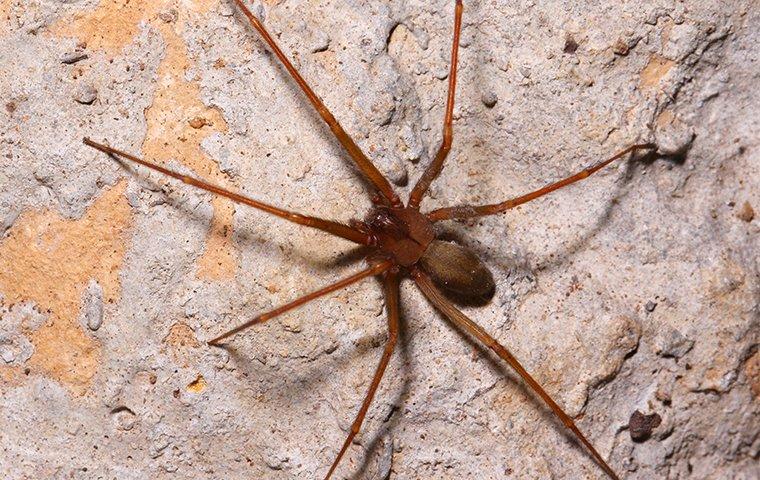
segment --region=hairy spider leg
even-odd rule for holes
[[[243,204],[266,212],[297,224],[317,229],[362,245],[370,245],[372,241],[371,237],[367,234],[341,223],[287,211],[217,186],[177,172],[140,158],[112,147],[95,142],[86,137],[82,140],[84,144],[102,152],[120,159],[128,160],[143,166],[177,179],[187,184]]]
[[[459,44],[463,9],[462,0],[457,0],[455,8],[455,15],[453,41],[451,54],[447,101],[443,125],[442,141],[434,159],[428,166],[411,192],[408,204],[410,208],[418,209],[419,205],[430,185],[441,172],[444,162],[450,151],[453,139],[453,113],[455,98]]]
[[[244,204],[277,216],[297,224],[318,229],[361,245],[370,245],[372,241],[371,236],[347,225],[332,221],[291,212],[250,198],[189,176],[181,174],[106,145],[95,142],[85,137],[83,143],[102,152],[122,159],[131,161],[179,180],[184,183],[233,200],[238,203]]]
[[[208,345],[217,346],[225,339],[240,332],[245,329],[257,324],[263,323],[281,314],[327,294],[346,287],[363,279],[371,276],[378,275],[388,270],[392,265],[392,261],[385,261],[340,280],[332,284],[296,299],[286,304],[264,313],[257,316],[251,320],[240,325],[209,341]]]
[[[355,163],[366,177],[392,206],[397,207],[403,206],[399,198],[388,181],[346,132],[320,98],[318,97],[285,55],[261,22],[244,4],[241,0],[234,0],[254,28],[260,35],[307,97],[310,102]]]
[[[433,222],[452,219],[462,219],[497,214],[525,203],[586,178],[616,160],[629,153],[644,150],[655,150],[657,146],[651,143],[631,145],[608,159],[598,163],[566,178],[524,195],[499,203],[479,206],[463,205],[436,209],[425,215]]]
[[[361,407],[341,448],[331,467],[326,475],[324,480],[329,480],[335,471],[340,461],[354,438],[359,431],[394,350],[398,337],[400,317],[399,302],[400,293],[399,288],[400,281],[398,272],[394,270],[389,270],[384,280],[388,326],[388,338],[381,358]]]
[[[611,479],[618,480],[620,479],[578,428],[570,416],[565,413],[562,409],[509,351],[481,327],[453,305],[434,284],[431,278],[420,269],[416,268],[412,272],[413,279],[430,303],[453,323],[493,351],[511,366],[529,386],[547,405],[562,422],[586,447],[600,466]]]

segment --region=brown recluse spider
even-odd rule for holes
[[[85,138],[84,143],[107,154],[131,161],[175,178],[185,183],[302,225],[318,229],[372,249],[367,259],[371,266],[339,281],[258,316],[215,338],[207,343],[217,346],[225,339],[253,325],[261,323],[317,298],[372,276],[382,276],[385,291],[389,335],[383,353],[363,402],[347,436],[324,479],[330,479],[360,428],[396,345],[399,327],[399,283],[402,275],[409,275],[430,303],[455,325],[490,349],[508,363],[587,449],[609,478],[618,479],[616,474],[567,414],[504,346],[456,307],[443,292],[473,298],[490,298],[496,288],[491,272],[473,253],[459,245],[436,239],[433,223],[446,220],[470,218],[497,214],[545,195],[589,176],[617,159],[638,151],[657,149],[654,144],[634,144],[607,159],[566,178],[524,195],[498,203],[478,206],[468,205],[441,208],[425,213],[420,212],[420,203],[431,184],[440,173],[451,147],[458,51],[463,9],[462,0],[456,0],[454,28],[446,108],[444,117],[442,142],[434,158],[412,190],[407,205],[403,203],[388,181],[345,131],[335,118],[294,67],[262,24],[240,0],[234,1],[282,64],[366,178],[377,191],[373,199],[375,205],[364,221],[356,221],[346,224],[291,212],[173,171],[108,146]]]

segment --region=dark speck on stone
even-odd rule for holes
[[[569,54],[574,54],[577,50],[579,45],[571,35],[567,35],[564,46],[563,51],[564,53]]]
[[[754,210],[749,202],[745,201],[739,211],[736,215],[739,219],[748,223],[749,223],[755,218],[755,214]]]
[[[651,436],[653,429],[660,425],[662,420],[660,416],[656,413],[649,415],[645,415],[637,410],[631,415],[628,426],[631,439],[635,442],[644,442]]]
[[[650,313],[654,311],[657,305],[657,303],[650,301],[648,301],[645,305],[645,310]]]
[[[498,100],[498,96],[493,91],[489,91],[482,94],[481,99],[482,103],[488,108],[493,108],[496,104]]]

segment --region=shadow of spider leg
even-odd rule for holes
[[[576,425],[572,419],[551,397],[510,352],[482,328],[452,304],[435,285],[429,276],[419,269],[415,269],[412,274],[415,282],[430,303],[455,325],[476,339],[494,352],[511,366],[529,386],[546,404],[562,422],[585,446],[592,455],[596,461],[609,477],[615,480],[620,480],[616,474]]]
[[[652,151],[656,150],[657,145],[650,143],[632,145],[628,147],[609,158],[592,166],[586,168],[575,174],[537,190],[518,197],[513,198],[500,203],[477,206],[467,205],[439,208],[426,214],[429,220],[433,222],[454,219],[464,219],[500,213],[540,197],[584,179],[618,159],[630,153],[647,150]]]

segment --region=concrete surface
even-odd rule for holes
[[[380,354],[386,331],[380,284],[369,280],[236,337],[228,351],[208,348],[204,341],[255,314],[360,268],[349,244],[188,188],[153,173],[127,168],[80,144],[85,135],[290,209],[344,221],[363,217],[371,203],[357,174],[295,86],[228,1],[0,0],[0,392],[0,477],[11,479],[263,479],[322,478],[346,434]],[[560,178],[639,140],[655,140],[666,157],[621,162],[585,182],[495,218],[441,225],[441,234],[472,247],[492,269],[499,287],[490,305],[465,310],[516,353],[625,479],[758,479],[760,440],[759,276],[760,136],[760,14],[755,2],[734,0],[553,2],[465,1],[453,153],[424,207],[503,200]],[[362,433],[339,469],[338,479],[603,478],[601,471],[506,367],[456,333],[407,281],[403,286],[404,333]],[[253,5],[308,80],[362,146],[407,194],[434,152],[440,137],[453,16],[453,1],[310,1],[282,0]],[[640,431],[651,413],[662,419],[644,441]],[[627,425],[636,419],[634,443]]]

